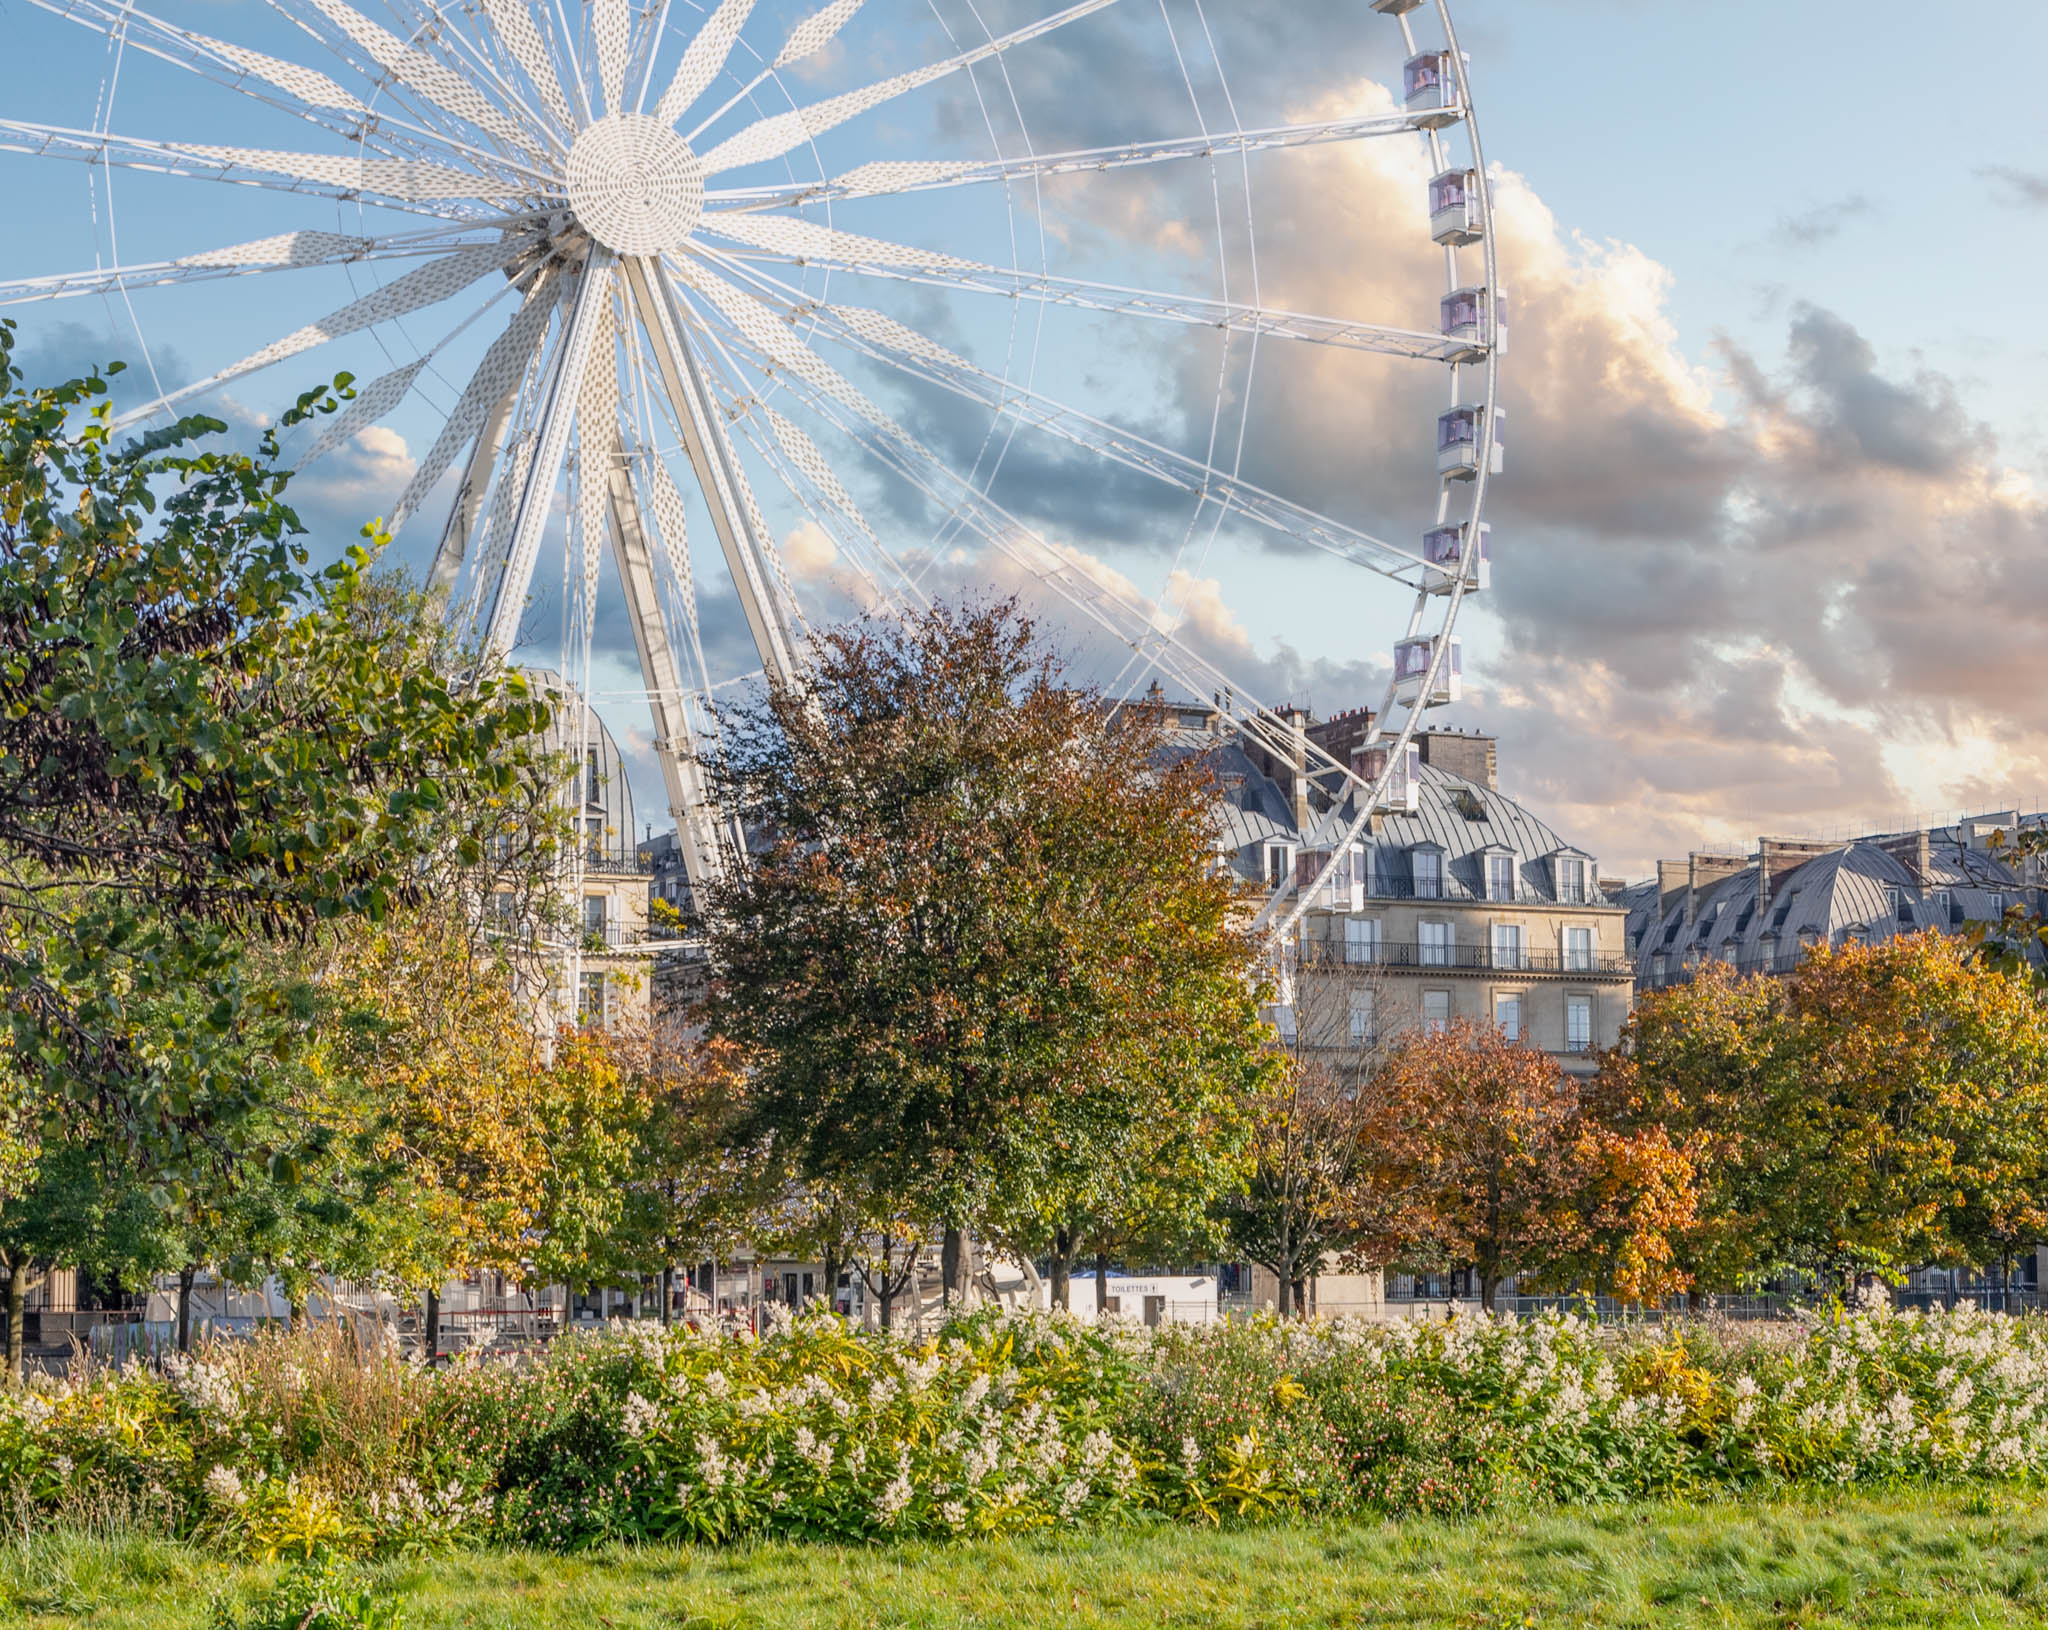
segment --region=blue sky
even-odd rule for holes
[[[2031,268],[2048,224],[2048,151],[2028,70],[2048,53],[2048,10],[1978,6],[1964,32],[1906,4],[1466,0],[1456,8],[1499,190],[1514,339],[1505,370],[1511,457],[1494,512],[1495,587],[1465,622],[1470,696],[1445,721],[1499,732],[1503,783],[1619,873],[1639,874],[1660,854],[2037,798],[2048,748],[2038,658],[2047,564],[2040,391],[2048,297]],[[834,207],[839,225],[985,261],[1195,293],[1248,287],[1247,212],[1268,303],[1422,327],[1441,283],[1416,213],[1418,155],[1374,143],[1257,158],[1250,172],[1189,166],[1062,183],[1023,200],[980,188]],[[1005,303],[859,279],[857,295],[983,366],[1188,452],[1233,448],[1244,411],[1244,473],[1283,494],[1395,539],[1425,525],[1438,380],[1382,358],[1330,358],[1271,342],[1252,359],[1196,331],[1058,313],[1033,330]],[[1245,125],[1372,106],[1400,60],[1395,31],[1358,0],[1123,0],[987,70],[888,105],[822,143],[828,172],[874,157],[981,156],[1027,131],[1039,150],[1186,134],[1192,115],[1219,129],[1225,84]],[[995,494],[1060,545],[1155,597],[1177,564],[1189,638],[1261,696],[1331,710],[1377,700],[1400,606],[1356,570],[1206,517],[1142,479],[1026,433],[1012,443]],[[83,165],[0,153],[16,218],[38,224],[0,244],[0,279],[81,268],[118,250],[131,263],[292,229],[352,229],[333,204],[124,172],[109,203]],[[133,309],[166,386],[204,374],[373,285],[330,268],[135,295]],[[299,491],[323,548],[390,506],[492,330],[487,318],[446,345],[415,399],[304,477]],[[803,102],[933,58],[977,16],[997,30],[1054,10],[1047,0],[872,0],[829,50],[788,77]],[[128,136],[309,149],[303,126],[172,74],[130,48],[109,127]],[[25,5],[0,18],[12,67],[7,118],[92,126],[110,58],[86,32]],[[1000,563],[955,546],[932,508],[854,460],[846,483],[880,533],[942,590],[1018,585]],[[244,426],[335,367],[374,377],[468,315],[459,301],[236,383],[226,405]],[[139,353],[126,305],[98,299],[17,308],[32,369]],[[943,456],[972,461],[988,419],[849,360],[846,368]],[[642,809],[660,807],[617,606],[600,603],[599,705],[638,760]],[[278,14],[252,0],[162,0],[161,15],[275,54],[320,60]],[[845,564],[764,488],[763,503],[819,616],[847,611]],[[538,574],[526,656],[556,660],[560,551]],[[731,598],[705,582],[706,638],[723,673],[748,665]],[[761,0],[742,43],[769,56],[810,0]],[[676,0],[662,63],[681,53],[701,9]],[[846,301],[848,284],[804,273],[811,294]],[[417,525],[398,546],[415,563],[432,541]],[[1113,659],[1085,650],[1081,672],[1108,678]]]

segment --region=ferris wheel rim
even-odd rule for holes
[[[576,120],[563,122],[546,104],[549,104],[548,83],[531,74],[509,37],[492,32],[501,7],[461,8],[475,22],[476,40],[471,40],[459,27],[438,31],[431,25],[454,15],[442,0],[422,0],[415,13],[418,22],[393,47],[377,43],[382,30],[366,22],[344,0],[275,0],[275,7],[352,71],[371,82],[370,107],[388,94],[396,107],[374,145],[368,139],[358,142],[353,153],[353,186],[335,185],[329,178],[338,172],[314,154],[218,147],[190,143],[143,143],[111,134],[118,82],[111,88],[105,82],[91,140],[83,143],[52,127],[0,120],[0,146],[22,147],[25,143],[57,156],[94,158],[105,171],[110,200],[113,170],[118,167],[170,169],[173,173],[208,174],[211,179],[319,196],[324,190],[343,211],[353,208],[359,226],[355,252],[334,246],[325,258],[300,258],[296,245],[279,259],[228,267],[206,264],[204,254],[122,268],[117,253],[112,267],[96,266],[93,275],[64,283],[64,276],[0,283],[0,303],[23,303],[73,293],[119,294],[129,303],[130,325],[147,356],[150,342],[129,300],[130,289],[337,263],[351,283],[358,269],[374,275],[411,257],[430,256],[430,265],[461,259],[465,266],[489,261],[488,242],[471,242],[471,235],[501,234],[497,245],[516,244],[498,266],[486,270],[504,269],[514,291],[524,288],[522,311],[530,305],[546,251],[558,241],[542,223],[553,218],[547,207],[505,208],[533,192],[519,190],[527,181],[542,187],[541,205],[561,187],[560,164],[566,164],[580,138],[598,122],[646,116],[641,112],[657,84],[662,45],[672,29],[665,6],[654,29],[629,32],[622,46],[615,31],[626,14],[622,5],[584,7],[580,30],[571,29],[559,6],[536,8],[548,45],[558,46],[572,71],[552,88],[557,96],[574,96]],[[1187,141],[1174,137],[1117,150],[1045,151],[1035,137],[1010,75],[1006,41],[1063,27],[1067,20],[1106,9],[1113,0],[1081,0],[1000,38],[976,10],[982,44],[954,54],[954,61],[969,63],[969,79],[980,94],[979,80],[972,71],[972,60],[993,60],[1024,138],[1024,159],[999,159],[994,163],[883,160],[831,176],[818,144],[824,130],[805,128],[795,143],[762,131],[796,115],[798,126],[823,107],[859,103],[862,96],[880,90],[892,96],[900,93],[887,88],[896,81],[880,81],[832,100],[804,100],[782,80],[783,56],[770,63],[741,33],[752,0],[719,0],[701,8],[705,21],[683,46],[687,55],[718,18],[739,16],[715,74],[729,72],[732,51],[744,49],[766,66],[734,95],[692,127],[686,139],[675,127],[704,104],[708,81],[677,105],[676,121],[664,126],[687,151],[696,152],[696,141],[763,84],[770,84],[785,105],[780,113],[760,113],[758,104],[751,106],[737,128],[708,151],[741,155],[734,163],[741,171],[754,167],[759,154],[788,164],[795,151],[806,151],[818,179],[807,181],[796,177],[778,187],[718,186],[711,179],[725,170],[712,171],[707,155],[689,228],[702,225],[712,236],[720,236],[721,224],[730,230],[742,216],[757,220],[801,220],[794,212],[811,203],[822,204],[828,229],[833,228],[834,206],[859,197],[882,197],[994,181],[1008,200],[1013,186],[1028,182],[1035,198],[1050,176],[1086,168],[1109,168],[1203,156],[1207,160],[1216,220],[1218,270],[1224,285],[1219,305],[1225,309],[1226,342],[1219,347],[1218,388],[1212,396],[1205,457],[1187,462],[1192,471],[1175,479],[1191,483],[1195,499],[1166,574],[1168,589],[1147,607],[1119,611],[1125,619],[1118,637],[1132,654],[1124,660],[1126,675],[1134,664],[1142,664],[1140,676],[1159,668],[1178,680],[1213,678],[1225,684],[1238,704],[1252,705],[1252,692],[1229,683],[1215,663],[1182,651],[1169,667],[1160,660],[1170,648],[1178,649],[1172,637],[1181,615],[1170,608],[1171,580],[1207,521],[1198,568],[1232,510],[1232,494],[1249,504],[1285,505],[1277,496],[1237,483],[1252,417],[1248,390],[1235,422],[1235,445],[1228,460],[1218,459],[1220,441],[1224,435],[1221,400],[1230,357],[1228,334],[1243,332],[1247,375],[1256,368],[1260,345],[1269,335],[1325,345],[1347,341],[1367,350],[1379,346],[1420,360],[1448,360],[1427,355],[1429,337],[1420,330],[1397,330],[1352,323],[1347,331],[1342,324],[1264,306],[1258,272],[1257,233],[1248,154],[1267,148],[1356,139],[1421,127],[1431,152],[1441,160],[1443,143],[1438,129],[1401,115],[1380,116],[1377,125],[1384,128],[1365,128],[1372,121],[1322,121],[1320,125],[1247,129],[1231,96],[1226,58],[1208,39],[1218,84],[1230,117],[1212,134],[1184,59],[1180,63],[1203,153],[1187,151]],[[1048,313],[1053,304],[1076,304],[1082,308],[1194,322],[1200,309],[1195,302],[1168,309],[1169,302],[1146,289],[1123,289],[1124,304],[1110,300],[1114,285],[1084,279],[1061,278],[1052,273],[1043,212],[1040,212],[1035,273],[1015,252],[1015,203],[1005,205],[1012,240],[1011,267],[973,267],[948,283],[926,268],[862,264],[856,257],[811,268],[819,271],[826,281],[802,332],[807,341],[814,336],[830,337],[834,318],[827,315],[842,309],[832,297],[832,280],[840,275],[852,279],[858,289],[872,278],[899,276],[955,291],[1010,294],[1012,313],[1001,367],[994,373],[976,367],[977,376],[995,382],[1003,399],[1017,402],[1031,393]],[[1456,81],[1456,122],[1464,128],[1470,150],[1483,270],[1480,286],[1487,292],[1490,316],[1499,316],[1497,237],[1494,231],[1493,194],[1472,99],[1467,67],[1460,51],[1447,0],[1434,0],[1448,50],[1449,68]],[[985,528],[969,524],[977,514],[1020,525],[988,496],[1020,431],[1031,420],[999,408],[990,415],[979,451],[966,472],[973,499],[941,506],[934,542]],[[525,439],[537,430],[533,423],[535,391],[559,395],[574,383],[564,381],[564,370],[578,374],[580,353],[567,344],[567,327],[556,337],[555,307],[542,311],[541,329],[501,402],[509,403],[514,437]],[[440,350],[499,301],[508,291],[503,287],[437,342],[415,341],[405,326],[413,315],[439,308],[423,299],[419,305],[405,304],[410,295],[395,299],[395,310],[359,325],[371,340],[385,345],[385,324],[392,325],[414,353],[413,359],[372,384],[401,398],[413,388],[422,370],[430,370]],[[1477,466],[1468,495],[1463,550],[1478,547],[1497,434],[1499,345],[1489,342],[1484,348],[1475,403],[1479,411]],[[1398,731],[1387,730],[1399,688],[1398,678],[1382,702],[1379,719],[1384,734],[1405,749],[1416,729],[1451,648],[1451,634],[1467,591],[1465,553],[1460,552],[1442,610],[1432,656],[1420,686],[1420,699],[1406,707]],[[1235,153],[1245,161],[1244,202],[1250,302],[1232,301],[1229,288],[1230,258],[1223,250],[1222,206],[1217,192],[1219,154]],[[758,300],[760,276],[748,269],[749,258],[707,249],[686,231],[691,255],[729,276],[738,271],[740,281],[726,294],[684,289],[675,299],[679,309],[714,332],[717,311],[730,318],[732,299]],[[36,0],[47,11],[84,21],[80,13],[115,19],[107,33],[110,52],[126,53],[130,29],[159,26],[131,0]],[[1363,812],[1342,841],[1346,846],[1369,818],[1391,775],[1392,767],[1370,784],[1355,774],[1350,764],[1327,763],[1320,770],[1329,773],[1340,798],[1352,797]],[[743,427],[760,463],[770,466],[806,513],[814,513],[812,498],[787,479],[767,443],[783,441],[783,455],[792,444],[773,420]],[[508,560],[530,579],[529,556],[539,534],[532,527],[509,537],[478,535],[477,552],[470,557],[480,571],[488,568],[494,548],[511,550]],[[738,346],[721,345],[713,370],[730,370],[719,386],[743,393],[760,366],[736,328],[727,338],[740,338]],[[483,74],[506,93],[505,102],[491,113],[495,125],[474,110],[486,105],[474,99],[465,102],[448,78],[468,69]],[[871,419],[855,438],[856,445],[867,446],[862,437],[878,436],[915,469],[931,454],[915,448],[886,414]],[[1027,285],[1036,279],[1030,342],[1021,394],[1012,382],[1019,305]],[[1416,608],[1410,617],[1410,634],[1422,628],[1430,601],[1428,563],[1391,545],[1377,545],[1391,556],[1407,556],[1402,570],[1419,567]],[[410,212],[435,222],[410,234],[368,231],[370,210]],[[231,68],[252,55],[221,57],[221,42],[190,46],[196,59],[176,65],[219,70],[226,61]],[[758,527],[764,564],[779,578],[799,616],[802,615],[765,524]],[[607,247],[594,241],[584,259],[593,276],[605,278],[608,300],[620,299],[601,252]],[[1058,577],[1070,567],[1047,562],[1059,551],[1042,538],[1035,540],[1037,571]],[[1274,928],[1276,934],[1286,933],[1326,878],[1326,870]],[[629,332],[622,360],[615,353],[616,370],[639,370],[645,365]],[[1439,482],[1438,524],[1450,515],[1452,491],[1448,481]],[[1446,292],[1457,287],[1457,250],[1446,246]],[[1156,448],[1139,448],[1142,437],[1126,437],[1120,446],[1156,463]],[[143,47],[174,62],[172,37],[152,35],[155,47]],[[314,14],[355,43],[344,50],[313,21]],[[1416,47],[1407,7],[1397,17],[1411,55]],[[166,393],[159,387],[156,400],[143,410],[160,409],[188,391]],[[468,195],[453,191],[457,174],[444,161],[467,168],[469,175],[457,177],[473,189]],[[541,242],[529,255],[515,235],[529,228]],[[951,45],[959,47],[935,0],[927,0]],[[1077,443],[1099,457],[1108,456],[1110,444],[1082,439]],[[658,271],[662,263],[681,255],[683,244],[671,246],[652,261]],[[285,108],[285,99],[298,94],[290,89],[257,98]],[[984,102],[983,125],[1000,155],[1001,145]],[[209,377],[198,387],[221,388],[239,373]],[[494,641],[502,635],[506,617],[495,610],[490,615]],[[1000,431],[1000,446],[983,475],[982,457]],[[406,283],[407,271],[355,305]],[[683,77],[679,68],[659,107],[665,110]],[[516,74],[527,70],[532,81],[531,97],[517,87]],[[570,455],[543,447],[543,468]],[[579,220],[573,186],[562,197],[570,215]],[[1163,6],[1168,39],[1179,54],[1173,19]],[[1199,0],[1191,0],[1205,38],[1209,22]],[[1449,358],[1455,406],[1460,361]],[[826,11],[850,14],[858,0],[827,6]],[[610,336],[615,314],[591,318]],[[1080,593],[1105,592],[1098,582],[1091,591],[1064,577],[1066,587]],[[447,253],[439,257],[426,240],[440,234]],[[459,394],[449,422],[463,412],[468,386]],[[1091,421],[1081,413],[1075,423],[1086,421],[1097,429],[1114,430],[1109,421]],[[632,106],[628,111],[620,97],[631,75]],[[381,80],[363,66],[371,59],[389,75]],[[614,28],[612,35],[592,41],[592,29]],[[1310,515],[1301,525],[1340,524]],[[630,252],[660,245],[642,245],[637,240],[622,245]],[[895,467],[868,446],[870,461]],[[891,552],[875,540],[876,556],[886,561]],[[333,122],[309,118],[314,129],[329,129]],[[1361,548],[1377,542],[1351,530]],[[191,42],[206,39],[187,30],[178,37]],[[758,256],[764,270],[774,257],[763,250]],[[860,103],[845,120],[877,102]],[[798,31],[825,15],[815,12]],[[566,441],[572,432],[563,428],[556,442]],[[390,8],[403,22],[405,7]],[[778,379],[774,389],[786,389],[788,381]],[[763,401],[763,412],[774,416],[775,410]],[[832,513],[829,501],[817,513]],[[791,391],[792,400],[802,400],[802,392]],[[762,440],[764,428],[776,433]],[[1009,279],[1007,292],[997,285]],[[388,361],[398,360],[386,347]]]

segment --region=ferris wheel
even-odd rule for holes
[[[425,448],[386,513],[434,539],[430,579],[457,628],[498,657],[527,641],[537,599],[559,593],[565,671],[590,681],[601,592],[619,595],[690,880],[719,865],[718,820],[697,767],[722,683],[700,612],[713,575],[729,581],[758,670],[777,681],[800,673],[810,624],[836,605],[916,606],[950,573],[1028,583],[1107,650],[1101,682],[1124,694],[1161,679],[1222,709],[1269,751],[1301,754],[1345,830],[1317,875],[1283,881],[1261,917],[1276,937],[1289,929],[1377,810],[1413,806],[1416,721],[1459,694],[1458,608],[1488,581],[1485,493],[1502,454],[1496,377],[1505,334],[1485,162],[1447,0],[1356,0],[1400,86],[1359,111],[1261,109],[1231,61],[1230,0],[833,0],[806,16],[757,0],[275,0],[266,9],[37,0],[42,10],[100,36],[105,72],[88,127],[0,118],[0,151],[88,166],[94,265],[0,279],[0,305],[91,298],[134,327],[152,389],[118,424],[137,426],[281,364],[364,375],[352,401],[287,452],[303,470],[380,424],[404,422]],[[1222,537],[1254,539],[1278,564],[1333,559],[1371,584],[1392,671],[1372,735],[1342,763],[1302,739],[1190,635],[1182,585]],[[1426,177],[1400,230],[1442,248],[1437,308],[1323,316],[1262,298],[1294,251],[1286,235],[1259,234],[1258,190],[1280,165],[1397,137],[1420,143]],[[1412,425],[1413,481],[1380,497],[1373,531],[1250,478],[1260,414],[1253,372],[1286,355],[1445,371],[1441,415]],[[1100,476],[1128,494],[1169,564],[1156,594],[1099,565],[1041,501]],[[1128,63],[1129,105],[1079,109],[1063,91],[1076,64]],[[165,379],[158,350],[211,350],[192,378]],[[821,576],[785,559],[796,530],[831,562]],[[1164,379],[1185,385],[1169,412],[1156,399]]]

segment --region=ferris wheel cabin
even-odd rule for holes
[[[1438,417],[1438,474],[1451,479],[1470,480],[1479,474],[1480,449],[1488,411],[1482,404],[1465,404],[1453,408]],[[1504,462],[1502,430],[1503,410],[1495,408],[1492,417],[1489,474],[1501,474]]]
[[[1430,51],[1413,56],[1403,64],[1404,104],[1407,112],[1415,117],[1419,127],[1427,129],[1441,128],[1457,122],[1462,116],[1456,75],[1450,51]]]
[[[1429,184],[1430,235],[1439,245],[1460,246],[1478,242],[1482,235],[1479,190],[1480,180],[1475,169],[1448,170],[1432,178]]]
[[[1440,300],[1440,331],[1452,344],[1444,360],[1461,364],[1481,361],[1489,349],[1505,350],[1506,333],[1502,300],[1494,291],[1475,286],[1455,289]]]
[[[1420,745],[1411,741],[1396,754],[1393,742],[1383,741],[1360,748],[1352,754],[1351,773],[1370,784],[1376,783],[1392,761],[1394,768],[1373,807],[1381,812],[1413,814],[1419,810]]]
[[[1464,583],[1468,591],[1481,591],[1490,587],[1490,526],[1484,522],[1479,525],[1475,542],[1468,554],[1464,545],[1469,522],[1434,528],[1424,534],[1423,557],[1431,566],[1425,585],[1432,594],[1448,593],[1458,578],[1462,558]]]
[[[1423,690],[1437,646],[1445,636],[1418,636],[1401,640],[1394,646],[1395,700],[1409,705],[1440,706],[1457,702],[1461,695],[1461,642],[1454,636],[1448,637],[1448,647],[1426,698]]]
[[[1406,15],[1419,7],[1423,0],[1371,0],[1372,8],[1378,14],[1397,17]]]

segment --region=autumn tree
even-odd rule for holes
[[[1641,993],[1616,1047],[1602,1056],[1598,1074],[1584,1089],[1596,1120],[1621,1132],[1664,1136],[1691,1164],[1695,1206],[1691,1222],[1668,1235],[1673,1268],[1699,1289],[1728,1290],[1755,1284],[1789,1266],[1799,1231],[1804,1184],[1804,1071],[1784,980],[1738,974],[1723,962],[1707,961],[1685,982]]]
[[[706,1012],[712,1031],[746,1048],[754,1066],[745,1136],[777,1140],[805,1182],[842,1182],[886,1197],[892,1214],[942,1231],[952,1286],[965,1286],[968,1238],[996,1217],[1059,1211],[1079,1153],[1117,1154],[1126,1128],[1238,1090],[1263,1068],[1247,937],[1239,923],[1237,889],[1213,867],[1214,804],[1200,763],[1167,758],[1164,721],[1072,686],[1014,603],[868,619],[821,636],[803,678],[722,719],[719,796],[758,840],[757,852],[707,891],[715,982]]]
[[[1953,936],[1927,932],[1872,944],[1816,949],[1790,981],[1789,1008],[1801,1060],[1800,1093],[1785,1111],[1808,1203],[1796,1213],[1798,1243],[1818,1266],[1844,1276],[1859,1272],[1895,1274],[1918,1264],[1989,1265],[2048,1233],[2048,1011],[2024,974],[1987,965]]]
[[[1460,1021],[1440,1032],[1414,1031],[1395,1049],[1378,1081],[1372,1160],[1393,1170],[1402,1188],[1415,1196],[1400,1227],[1408,1236],[1400,1257],[1474,1269],[1483,1305],[1490,1311],[1502,1279],[1540,1267],[1552,1252],[1556,1174],[1570,1146],[1575,1094],[1554,1060],[1533,1047],[1508,1040],[1496,1027]]]

